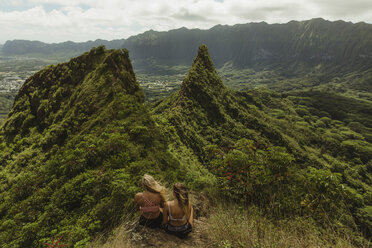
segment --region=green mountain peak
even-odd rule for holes
[[[133,95],[137,93],[141,95],[129,57],[128,51],[124,50],[107,50],[102,46],[93,49],[86,53],[65,63],[50,66],[40,71],[27,79],[17,95],[13,106],[0,132],[10,140],[17,136],[22,137],[29,133],[32,128],[36,127],[40,133],[54,125],[66,125],[76,131],[80,129],[79,127],[88,121],[89,117],[101,115],[107,107],[111,105],[117,95],[122,94],[128,94]],[[75,120],[80,118],[79,125],[67,125],[68,120]],[[143,95],[138,101],[143,101]]]
[[[226,89],[214,66],[206,45],[201,45],[195,58],[193,64],[183,82],[181,86],[180,95],[195,99],[202,105],[208,104],[210,101],[209,97],[217,97],[223,93]]]
[[[205,68],[207,70],[211,72],[215,72],[215,68],[209,53],[208,48],[205,44],[204,44],[199,47],[197,55],[193,63],[193,67],[201,66]]]

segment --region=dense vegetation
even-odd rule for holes
[[[0,124],[8,114],[10,110],[19,87],[21,86],[24,80],[47,65],[51,63],[51,61],[48,61],[36,59],[28,59],[30,58],[19,59],[4,57],[0,57]]]
[[[0,93],[0,123],[5,119],[8,114],[9,111],[13,103],[14,99],[14,94],[8,93]]]
[[[209,57],[206,47],[202,46],[194,62],[179,91],[163,101],[156,103],[153,111],[157,120],[169,134],[169,138],[175,145],[175,152],[179,153],[178,157],[185,157],[191,150],[199,162],[215,175],[219,181],[220,192],[231,198],[246,204],[256,205],[268,215],[274,218],[284,218],[296,216],[311,216],[319,225],[330,226],[343,232],[356,234],[354,242],[362,242],[356,233],[361,231],[368,237],[371,233],[371,171],[372,145],[370,141],[370,119],[372,107],[370,103],[356,100],[345,103],[345,98],[340,96],[311,91],[284,95],[266,90],[256,90],[235,92],[228,89],[223,85]]]
[[[207,46],[199,47],[198,53],[179,90],[166,98],[151,104],[144,104],[144,95],[137,82],[126,50],[106,50],[102,47],[95,48],[70,62],[48,67],[28,79],[17,95],[12,109],[0,130],[0,242],[5,247],[39,247],[52,236],[66,235],[64,240],[75,247],[84,247],[95,234],[108,230],[119,224],[124,215],[132,214],[132,197],[139,189],[139,179],[145,172],[171,183],[180,179],[197,192],[206,189],[241,206],[257,207],[268,218],[275,221],[296,218],[311,219],[315,226],[350,237],[355,246],[365,245],[372,229],[372,174],[371,105],[369,101],[353,100],[335,93],[325,93],[319,90],[297,91],[282,93],[261,89],[234,91],[226,87],[219,76],[209,55]],[[339,241],[330,239],[334,244]]]
[[[139,186],[140,177],[146,172],[164,178],[171,183],[177,172],[178,162],[168,153],[166,144],[151,117],[143,104],[144,96],[137,82],[126,50],[105,51],[103,47],[99,47],[67,63],[47,67],[28,79],[17,95],[14,105],[0,132],[0,239],[1,247],[40,247],[53,236],[65,235],[64,241],[75,247],[84,247],[94,234],[107,229],[118,224],[125,212],[131,211],[133,194],[140,190]]]

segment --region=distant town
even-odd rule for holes
[[[11,92],[17,92],[23,84],[26,78],[25,77],[21,77],[15,72],[0,72],[0,78],[2,78],[0,81],[0,92],[6,93]],[[30,72],[30,75],[34,73],[35,72]]]
[[[45,60],[28,58],[26,57],[0,57],[0,93],[12,93],[15,95],[22,86],[26,79],[52,62]],[[169,75],[163,75],[159,76],[143,74],[137,74],[137,79],[144,91],[147,97],[147,101],[155,101],[172,93],[179,89],[185,74]]]
[[[33,74],[41,69],[49,63],[46,61],[39,60],[27,58],[3,57],[0,56],[0,93],[16,93],[20,88],[23,84],[26,79]]]

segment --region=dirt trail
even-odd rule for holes
[[[190,233],[188,237],[181,239],[172,235],[167,234],[164,230],[158,229],[153,229],[145,227],[138,225],[135,226],[130,233],[130,247],[153,247],[172,248],[181,247],[179,248],[198,247],[211,247],[206,230],[206,221],[204,217],[199,218],[194,220],[194,230]]]

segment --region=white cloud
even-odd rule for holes
[[[186,0],[180,1],[158,0],[108,0],[104,1],[100,0],[0,0],[0,44],[9,39],[22,39],[39,40],[47,42],[58,42],[67,40],[82,41],[99,38],[108,39],[124,38],[151,29],[162,31],[182,27],[207,29],[217,24],[230,24],[265,21],[271,23],[281,23],[293,20],[304,20],[316,17],[321,17],[332,20],[342,19],[348,21],[358,22],[359,21],[372,22],[372,0],[356,0],[352,1],[346,0],[311,0],[307,1],[295,0],[227,0],[222,1],[210,0]]]

